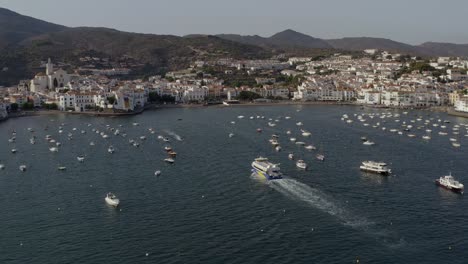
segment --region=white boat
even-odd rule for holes
[[[275,147],[275,149],[277,152],[281,151],[281,145],[280,147],[279,145]]]
[[[157,176],[161,175],[161,171],[160,170],[156,170],[158,171],[155,171],[154,175]]]
[[[146,140],[146,136],[142,136],[141,135],[140,140]]]
[[[0,170],[1,170],[5,169],[5,165],[4,164],[0,164]]]
[[[172,158],[167,158],[163,160],[168,163],[172,164],[176,161]]]
[[[113,146],[110,146],[108,149],[108,153],[110,153],[111,154],[115,152],[115,148],[114,150]]]
[[[164,147],[165,151],[170,151],[173,149],[169,146],[166,146]]]
[[[291,153],[288,155],[288,159],[293,160],[294,160],[294,155],[295,154]]]
[[[231,138],[235,136],[233,135],[235,134],[231,133],[229,134],[229,138]]]
[[[456,142],[458,140],[455,138],[450,138],[449,140],[452,142]]]
[[[285,133],[288,135],[292,134],[291,133],[291,131],[289,130]]]
[[[363,142],[363,145],[370,146],[375,145],[375,142],[369,141],[371,140],[367,140]]]
[[[307,131],[303,130],[301,130],[302,132],[302,136],[307,137],[311,136],[311,133]]]
[[[290,138],[291,143],[292,142],[296,142],[296,138]]]
[[[301,145],[302,146],[306,144],[305,142],[299,142],[301,141],[294,143],[297,145]]]
[[[426,135],[425,135],[421,137],[425,140],[429,140],[432,138],[430,136]]]
[[[11,149],[11,153],[15,154],[16,152],[17,154],[17,150],[18,149],[15,148]]]
[[[85,158],[83,155],[79,155],[81,156],[77,156],[77,160],[80,162],[84,162]]]
[[[413,138],[417,136],[413,134],[408,134],[408,137]]]
[[[279,145],[279,142],[275,139],[270,139],[270,141],[271,145],[275,146],[275,147]]]
[[[315,150],[316,148],[316,147],[312,145],[307,145],[309,146],[305,146],[305,149],[310,150]]]
[[[93,146],[96,144],[94,142],[89,142],[91,143],[88,145]]]
[[[66,167],[64,166],[60,166],[59,165],[58,170],[62,171],[66,170]]]
[[[317,154],[316,157],[318,160],[323,161],[325,160],[325,156],[322,154]]]
[[[19,168],[19,170],[23,172],[26,171],[27,167],[26,165],[20,165]]]
[[[166,142],[170,142],[170,139],[166,137],[162,139],[164,140],[162,141]]]
[[[307,165],[304,160],[298,160],[296,163],[296,167],[300,168],[301,169],[305,169],[303,170],[307,169]]]
[[[438,134],[444,136],[448,134],[448,133],[440,131]]]
[[[464,189],[464,185],[461,183],[455,180],[451,173],[447,176],[445,176],[438,178],[440,179],[435,180],[435,183],[440,186],[449,190],[451,190],[455,192],[463,193]]]
[[[298,126],[302,126],[304,124],[301,122],[297,122],[296,125]]]
[[[361,170],[371,172],[383,174],[387,174],[391,173],[391,170],[388,168],[386,163],[382,162],[368,161],[364,161],[360,167]]]
[[[56,147],[51,147],[49,148],[50,152],[58,152],[58,148]]]
[[[453,142],[452,145],[452,146],[457,148],[461,146],[461,144],[457,142]]]
[[[106,195],[105,200],[108,205],[114,206],[112,207],[116,207],[120,204],[120,200],[117,197],[117,196],[110,192]]]

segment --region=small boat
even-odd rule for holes
[[[0,164],[0,170],[1,170],[5,169],[5,165],[4,164]]]
[[[455,138],[450,138],[449,140],[452,142],[456,142],[458,140]]]
[[[302,126],[304,124],[301,122],[297,122],[296,125],[298,126]]]
[[[303,130],[301,130],[302,134],[302,136],[306,137],[310,137],[311,135],[311,133],[307,131]]]
[[[33,144],[33,146],[36,142],[34,138],[31,138],[30,140],[30,144]]]
[[[290,138],[291,143],[292,142],[296,142],[296,138]]]
[[[19,170],[23,172],[26,171],[27,167],[26,165],[20,165],[19,168]]]
[[[168,152],[168,154],[169,156],[174,158],[175,156],[176,158],[177,154],[176,152],[171,150],[171,151]]]
[[[165,142],[170,142],[170,139],[166,137],[164,137],[163,140]]]
[[[258,128],[256,131],[259,133],[263,132],[262,131],[262,129]]]
[[[275,149],[277,152],[281,151],[281,145],[280,147],[279,145],[275,147]]]
[[[175,160],[171,158],[167,158],[163,160],[166,162],[172,164],[176,161]]]
[[[95,146],[95,143],[94,142],[90,142],[89,146],[90,145],[91,146]]]
[[[16,152],[17,154],[17,149],[13,148],[12,150],[11,148],[11,153],[15,154]]]
[[[413,134],[408,134],[408,137],[413,138],[417,136]]]
[[[368,140],[364,142],[363,141],[363,145],[370,146],[375,145],[375,142],[373,142]]]
[[[50,152],[58,152],[58,148],[56,147],[51,147],[49,148]]]
[[[117,196],[110,192],[106,195],[105,200],[108,205],[114,206],[112,207],[116,207],[120,204],[120,200],[117,197]]]
[[[453,142],[452,145],[453,147],[457,148],[461,146],[461,144],[457,142]]]
[[[440,131],[438,134],[443,136],[448,135],[448,133]]]
[[[235,136],[233,135],[235,134],[231,133],[229,134],[229,138],[231,138]]]
[[[305,146],[305,149],[310,150],[315,150],[316,148],[316,147],[312,145],[307,145],[309,146]]]
[[[108,149],[108,153],[110,153],[111,154],[115,152],[115,148],[114,150],[113,146],[110,146]]]
[[[289,129],[286,133],[288,135],[290,135],[292,133]]]
[[[316,157],[318,160],[323,161],[324,161],[325,157],[325,156],[321,154],[317,154]]]
[[[85,158],[83,155],[79,155],[81,156],[77,156],[77,160],[80,162],[84,162]]]
[[[62,166],[60,166],[59,165],[58,170],[62,171],[66,170],[66,167]]]
[[[455,180],[451,173],[447,176],[445,176],[438,178],[440,179],[435,180],[435,183],[440,186],[449,190],[463,194],[464,189],[464,185],[461,183]]]
[[[298,160],[296,163],[296,167],[300,168],[301,169],[305,169],[303,170],[307,169],[307,164],[303,161],[305,160]]]
[[[138,147],[141,145],[139,143],[135,141],[134,143],[133,141],[133,145],[134,147]]]
[[[432,138],[430,136],[426,135],[421,137],[425,140],[429,140]]]
[[[361,141],[365,142],[366,140],[367,142],[367,137],[363,137],[365,136],[361,137]]]
[[[166,146],[164,147],[165,151],[170,152],[168,151],[172,151],[172,148],[168,146]]]
[[[160,176],[161,175],[161,171],[160,170],[156,170],[158,171],[155,171],[154,175],[156,176]]]
[[[275,147],[279,145],[279,142],[275,139],[270,139],[270,141],[271,145],[275,146]]]
[[[294,154],[292,153],[291,152],[288,156],[289,161],[290,160],[294,160]]]
[[[306,144],[305,142],[299,142],[301,141],[297,142],[294,144],[302,146]]]
[[[146,136],[142,136],[141,135],[140,140],[146,140]]]

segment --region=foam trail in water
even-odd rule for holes
[[[181,136],[180,136],[174,132],[167,130],[165,130],[166,133],[171,136],[178,141],[182,141],[183,140]]]
[[[322,192],[305,184],[304,184],[293,179],[282,179],[276,180],[270,182],[273,189],[274,189],[290,198],[299,200],[306,203],[327,213],[338,218],[340,220],[345,224],[354,227],[364,227],[373,224],[366,219],[352,214],[347,210],[341,206],[330,197]]]

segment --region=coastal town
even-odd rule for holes
[[[61,62],[43,61],[39,67],[44,70],[39,72],[29,80],[21,80],[17,86],[0,88],[0,120],[18,112],[61,111],[73,113],[112,115],[139,113],[150,105],[201,105],[249,103],[318,102],[356,104],[377,107],[412,108],[447,107],[459,113],[468,113],[468,59],[454,57],[420,58],[373,49],[366,49],[358,55],[334,54],[328,56],[306,57],[275,56],[274,58],[262,60],[237,60],[228,58],[194,61],[189,68],[141,79],[131,79],[125,78],[131,71],[131,65],[114,65],[119,67],[85,71],[78,67],[72,74],[60,68]],[[94,64],[106,62],[109,58],[84,57],[79,60],[88,63],[88,67],[93,68]]]

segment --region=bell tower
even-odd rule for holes
[[[53,74],[53,65],[50,58],[49,57],[48,62],[46,65],[46,75],[50,75]]]

